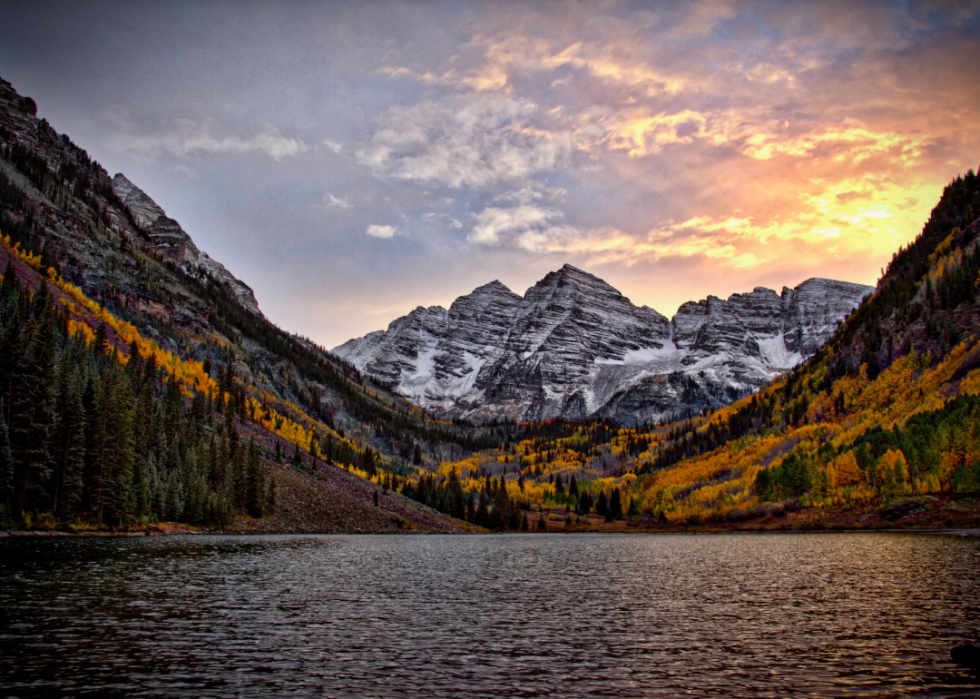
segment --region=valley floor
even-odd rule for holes
[[[740,521],[723,521],[696,523],[683,523],[659,522],[647,515],[609,522],[597,515],[580,516],[555,508],[529,513],[529,527],[532,532],[538,529],[538,521],[543,518],[548,532],[690,532],[841,531],[870,531],[893,530],[897,531],[976,530],[980,533],[980,501],[973,499],[956,499],[945,496],[921,496],[897,501],[886,505],[852,505],[845,509],[817,508],[801,509],[771,503],[757,511],[758,516]]]
[[[321,467],[315,475],[298,472],[288,465],[271,465],[277,485],[277,506],[274,514],[257,519],[239,516],[228,530],[216,530],[171,523],[153,523],[123,529],[82,524],[69,527],[45,527],[42,522],[29,531],[4,531],[1,536],[72,535],[90,536],[225,533],[254,534],[282,534],[479,533],[487,530],[452,518],[391,491],[386,491],[337,467]],[[922,496],[895,501],[886,506],[869,504],[842,509],[822,508],[797,509],[790,505],[767,504],[747,520],[694,523],[659,522],[647,514],[609,522],[599,515],[578,515],[557,507],[528,512],[529,532],[570,533],[674,533],[866,531],[949,532],[980,536],[980,500],[951,498],[947,496]],[[374,493],[378,491],[378,504],[374,505]]]

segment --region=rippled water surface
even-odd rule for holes
[[[182,537],[140,539],[0,540],[0,696],[272,696],[361,697],[800,696],[980,696],[980,671],[959,668],[948,661],[951,646],[980,639],[980,539],[916,535],[408,536]]]

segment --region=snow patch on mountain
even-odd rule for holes
[[[724,300],[714,297],[684,304],[670,321],[649,307],[636,307],[605,281],[567,264],[519,296],[496,280],[455,301],[449,309],[420,307],[381,330],[347,342],[331,351],[412,401],[444,418],[462,417],[479,422],[605,416],[627,423],[677,416],[710,407],[718,407],[755,390],[815,352],[829,339],[837,325],[873,288],[834,280],[812,279],[779,294],[763,287]]]

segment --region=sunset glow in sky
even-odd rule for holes
[[[274,322],[330,347],[381,327],[418,305],[444,304],[496,278],[518,293],[567,262],[597,274],[633,300],[671,316],[681,302],[765,287],[779,289],[816,276],[873,284],[894,251],[917,235],[948,180],[980,165],[980,2],[920,3],[786,2],[430,3],[31,3],[5,3],[5,40],[0,45],[0,76],[37,101],[40,114],[112,172],[122,171],[183,225],[199,246],[254,288],[261,307]]]

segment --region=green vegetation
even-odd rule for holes
[[[162,519],[207,525],[227,525],[237,513],[260,516],[274,506],[275,493],[255,442],[241,443],[233,419],[221,418],[216,405],[199,394],[187,401],[173,378],[168,381],[152,359],[144,360],[134,351],[124,366],[101,332],[91,344],[81,334],[70,335],[68,310],[54,306],[44,283],[36,293],[19,285],[12,264],[7,267],[0,289],[0,519],[15,523],[70,524],[80,520],[99,524],[130,525]]]

